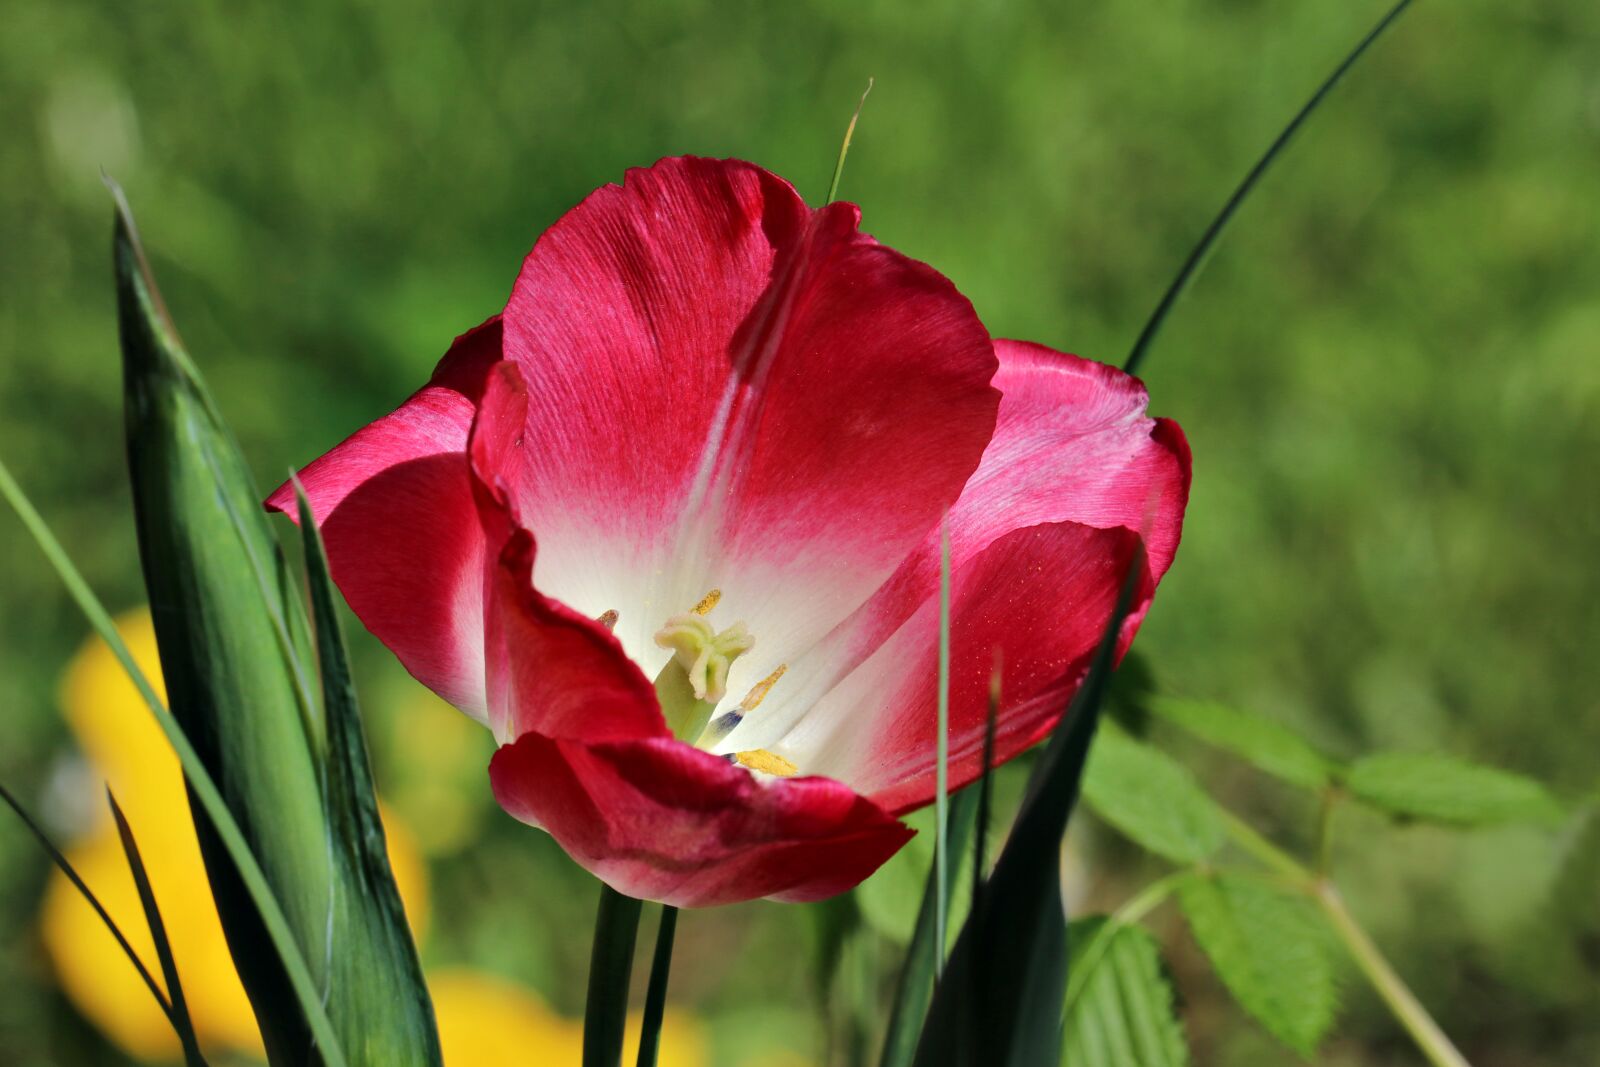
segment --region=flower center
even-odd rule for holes
[[[754,648],[755,640],[742,620],[719,632],[707,617],[721,599],[721,591],[713,589],[690,611],[671,616],[654,636],[655,643],[673,654],[656,678],[655,687],[668,727],[677,739],[708,749],[727,736],[748,712],[756,708],[788,668],[783,664],[752,688],[736,708],[712,720],[718,704],[725,696],[729,670],[736,658]],[[778,776],[791,776],[799,771],[792,762],[765,749],[734,753],[729,758],[751,770]]]

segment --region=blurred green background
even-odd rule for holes
[[[110,606],[139,604],[137,558],[123,460],[104,168],[127,186],[172,311],[265,485],[398,402],[421,382],[452,336],[499,309],[536,234],[594,186],[670,153],[740,156],[770,167],[820,201],[844,124],[868,75],[876,77],[840,192],[863,205],[868,232],[950,275],[993,331],[1119,362],[1174,269],[1239,177],[1323,75],[1382,12],[1379,4],[1198,0],[730,3],[444,4],[134,4],[77,0],[0,0],[0,450]],[[1340,755],[1387,747],[1444,751],[1526,772],[1578,803],[1600,784],[1600,177],[1600,7],[1582,0],[1422,2],[1343,86],[1256,195],[1173,318],[1145,368],[1155,411],[1183,423],[1196,457],[1185,545],[1138,643],[1165,691],[1222,699],[1297,726]],[[1478,1067],[1600,1063],[1598,917],[1552,910],[1547,892],[1572,830],[1506,830],[1460,836],[1351,816],[1338,859],[1353,907]],[[491,809],[481,767],[490,739],[474,736],[448,773],[417,762],[426,709],[403,674],[361,633],[363,675],[382,787],[419,833],[448,806],[457,830],[432,843],[431,964],[466,964],[519,979],[568,1016],[580,1011],[592,889],[548,841]],[[809,999],[816,910],[756,904],[684,918],[675,996],[708,1027],[716,1064],[745,1065],[751,1051],[791,1048],[812,1064],[827,1056]],[[0,778],[70,834],[74,747],[59,713],[55,686],[86,629],[10,514],[0,517]],[[0,1057],[13,1064],[124,1064],[57,991],[34,925],[48,864],[11,821],[0,821]],[[1293,1061],[1231,1006],[1178,924],[1160,916],[1198,1063],[1255,1066]],[[1353,981],[1322,1064],[1413,1065],[1419,1058],[1366,989]],[[1305,841],[1311,813],[1248,773],[1178,746],[1212,788],[1288,843]],[[1151,871],[1086,821],[1076,836],[1082,896],[1113,907]]]

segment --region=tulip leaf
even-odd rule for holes
[[[937,872],[926,847],[916,847],[925,837],[919,834],[857,890],[856,895],[867,921],[887,937],[908,944],[897,980],[879,1067],[909,1067],[913,1059],[937,974],[935,909],[940,906],[936,884]],[[946,839],[955,868],[959,872],[973,834],[981,801],[981,786],[974,785],[952,796]],[[971,901],[958,891],[944,898],[949,925],[958,925]],[[912,926],[902,934],[897,916],[907,915],[906,906],[920,873],[921,901]],[[971,883],[958,879],[952,887]]]
[[[1129,374],[1135,374],[1169,314],[1208,257],[1216,243],[1240,207],[1308,119],[1366,51],[1399,18],[1412,0],[1399,0],[1339,64],[1279,134],[1230,196],[1191,251],[1144,326],[1122,368]]]
[[[1366,756],[1353,764],[1345,783],[1351,794],[1362,802],[1398,817],[1466,826],[1511,822],[1554,822],[1562,817],[1562,807],[1540,783],[1520,775],[1438,754],[1391,752]]]
[[[249,470],[166,312],[137,239],[131,217],[119,194],[114,246],[125,381],[128,455],[143,569],[171,708],[218,789],[266,884],[254,886],[208,803],[197,812],[196,828],[225,933],[272,1059],[310,1063],[434,1067],[441,1061],[430,1008],[388,863],[321,549],[309,550],[322,623],[317,636],[326,692],[310,689],[317,664],[302,596],[266,516]],[[271,896],[281,913],[261,901]]]
[[[1069,927],[1073,983],[1079,992],[1065,1018],[1066,1041],[1061,1061],[1062,1067],[1185,1067],[1190,1061],[1186,1038],[1176,1013],[1174,992],[1153,937],[1140,926],[1096,916],[1075,921]]]
[[[1187,878],[1179,887],[1179,902],[1195,938],[1233,997],[1274,1036],[1302,1056],[1309,1057],[1334,1021],[1339,1001],[1329,931],[1309,899],[1302,894],[1255,878],[1219,875]]]
[[[1029,1067],[1059,1060],[1062,1037],[1061,1010],[1067,982],[1067,925],[1061,894],[1059,859],[1062,840],[1076,800],[1113,667],[1118,635],[1147,568],[1142,541],[1133,544],[1128,574],[1086,676],[1069,703],[1034,768],[1012,832],[961,931],[934,995],[913,1063],[918,1067],[974,1066]]]
[[[1215,702],[1152,695],[1144,700],[1143,706],[1206,742],[1239,757],[1256,768],[1294,785],[1314,790],[1326,787],[1343,771],[1337,762],[1325,756],[1297,734],[1274,722]]]
[[[190,1067],[206,1067],[188,1009],[175,959],[144,863],[131,828],[113,794],[108,789],[107,798],[156,951],[170,999],[170,1017],[180,1042],[186,1064]]]
[[[1114,723],[1103,725],[1084,779],[1084,797],[1101,817],[1145,848],[1179,864],[1193,864],[1218,851],[1225,839],[1225,830],[1214,805],[1187,769],[1155,748],[1132,737]]]
[[[259,913],[274,950],[282,961],[296,998],[321,1046],[327,1067],[340,1067],[345,1061],[333,1038],[332,1026],[310,976],[310,970],[291,931],[283,909],[214,779],[176,718],[169,712],[132,656],[110,616],[8,470],[0,462],[0,494],[5,496],[98,636],[106,643],[163,731],[180,762],[190,793],[211,825]]]
[[[386,836],[377,803],[357,698],[349,667],[324,546],[309,501],[296,480],[299,520],[322,680],[327,742],[327,817],[335,833],[335,857],[345,876],[334,881],[335,901],[330,940],[339,947],[331,960],[333,985],[346,991],[345,1006],[354,1016],[384,1019],[384,1031],[368,1035],[367,1049],[380,1062],[443,1064],[432,1004],[388,856]]]

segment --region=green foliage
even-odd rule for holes
[[[389,1027],[394,1032],[366,1033],[362,1039],[373,1061],[400,1062],[399,1056],[414,1055],[417,1063],[440,1064],[442,1058],[431,1001],[389,859],[386,834],[378,808],[360,712],[337,611],[337,600],[322,541],[309,503],[297,481],[297,502],[321,678],[326,737],[326,817],[334,836],[333,859],[339,868],[327,938],[339,948],[330,959],[330,985],[343,991],[341,1008],[351,1018],[378,1020],[372,1025]]]
[[[1142,706],[1212,745],[1234,754],[1253,766],[1292,784],[1309,789],[1319,789],[1329,784],[1339,772],[1339,764],[1321,753],[1298,735],[1276,723],[1217,702],[1153,695],[1142,701]]]
[[[1223,844],[1225,833],[1212,801],[1185,768],[1155,748],[1133,738],[1110,721],[1103,726],[1084,779],[1084,796],[1098,814],[1140,845],[1179,864],[1195,863],[1213,854]]]
[[[930,833],[922,832],[857,889],[855,898],[866,921],[886,937],[906,945],[886,1028],[880,1067],[907,1067],[912,1061],[940,964],[937,954],[935,910],[938,904]],[[973,880],[965,875],[974,861],[969,849],[980,807],[981,781],[952,797],[946,838],[953,862],[949,865],[950,892],[945,896],[947,929],[959,929],[969,915]],[[920,903],[912,923],[909,905],[920,893]],[[907,822],[927,822],[927,810]]]
[[[1190,1061],[1184,1030],[1176,1014],[1174,993],[1155,939],[1142,927],[1097,916],[1074,921],[1069,926],[1072,984],[1077,993],[1066,1014],[1062,1067],[1185,1067]]]
[[[124,204],[119,200],[114,247],[125,382],[128,453],[143,568],[171,707],[266,878],[267,893],[281,906],[286,929],[279,929],[208,807],[196,811],[196,827],[222,924],[271,1057],[299,1062],[314,1047],[313,1062],[436,1066],[441,1058],[428,999],[390,873],[324,564],[315,543],[308,548],[321,623],[318,635],[328,706],[320,707],[309,686],[316,664],[304,608],[248,470],[166,312]]]
[[[169,1017],[179,1038],[187,1067],[206,1067],[183,991],[176,962],[148,875],[131,827],[115,798],[108,790],[107,798],[161,967],[170,1005]]]
[[[1027,791],[1009,837],[960,934],[935,992],[913,1062],[918,1067],[983,1064],[998,1067],[1029,1067],[1058,1059],[1061,1045],[1060,1013],[1067,982],[1066,918],[1061,894],[1059,859],[1063,836],[1076,804],[1110,680],[1116,643],[1146,561],[1141,546],[1129,562],[1129,571],[1089,669],[1032,770]]]
[[[1310,1056],[1335,1019],[1338,996],[1328,931],[1310,901],[1303,895],[1257,879],[1223,874],[1190,878],[1179,887],[1180,904],[1196,940],[1237,1002],[1283,1043],[1303,1056]]]
[[[1521,775],[1436,754],[1392,752],[1367,756],[1354,762],[1345,783],[1352,795],[1365,803],[1398,817],[1469,826],[1518,821],[1549,822],[1561,819],[1562,807],[1540,783]]]

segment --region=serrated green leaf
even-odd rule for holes
[[[1396,816],[1466,826],[1511,822],[1552,822],[1562,818],[1562,807],[1540,783],[1524,776],[1438,754],[1390,752],[1371,755],[1354,762],[1345,783],[1351,794],[1362,802]]]
[[[1155,748],[1135,739],[1111,722],[1104,725],[1089,762],[1084,782],[1084,797],[1103,819],[1152,852],[1181,864],[1196,863],[1217,851],[1225,841],[1225,830],[1211,800],[1186,769]]]
[[[1143,703],[1149,710],[1210,744],[1234,754],[1259,769],[1290,783],[1310,789],[1319,789],[1328,785],[1340,771],[1340,765],[1320,752],[1298,735],[1276,723],[1216,702],[1152,695]]]
[[[1179,901],[1195,938],[1238,1003],[1278,1039],[1303,1056],[1309,1057],[1334,1021],[1339,1001],[1329,932],[1310,900],[1298,893],[1254,879],[1222,875],[1187,879],[1179,888]]]
[[[1065,1042],[1061,1062],[1064,1067],[1185,1067],[1190,1061],[1186,1039],[1175,1009],[1175,996],[1154,938],[1140,926],[1120,923],[1098,916],[1076,920],[1068,926],[1073,982],[1078,994],[1065,1019]]]

